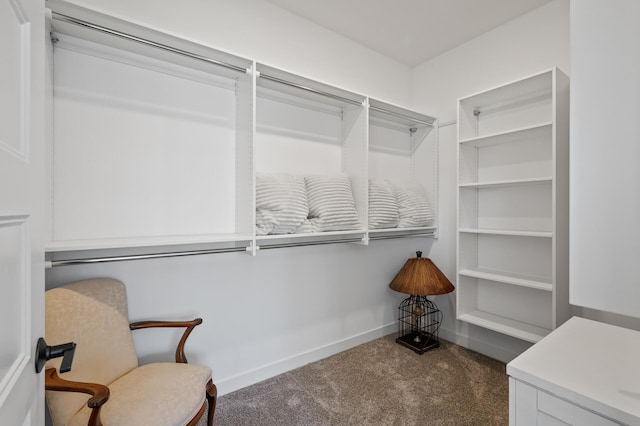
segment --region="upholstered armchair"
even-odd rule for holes
[[[218,391],[212,381],[212,373],[209,367],[188,364],[184,352],[185,341],[194,327],[201,323],[201,319],[181,322],[147,321],[129,324],[126,291],[122,282],[112,279],[90,279],[50,290],[45,293],[45,339],[52,346],[72,341],[77,344],[71,371],[59,374],[61,359],[52,359],[46,363],[45,380],[46,398],[54,425],[139,425],[168,426],[206,424],[212,425]],[[130,331],[149,327],[185,327],[184,332],[177,347],[175,363],[156,363],[139,366]]]

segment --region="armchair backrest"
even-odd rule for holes
[[[94,279],[77,282],[45,292],[45,338],[48,345],[56,345],[73,341],[77,344],[71,371],[60,375],[62,379],[107,385],[138,366],[138,362],[129,326],[126,291],[122,282],[112,279]],[[65,425],[73,415],[85,405],[88,398],[86,394],[66,392],[47,391],[47,400],[54,425]],[[46,367],[59,369],[61,358],[48,361]]]

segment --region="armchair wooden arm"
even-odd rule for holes
[[[59,377],[55,368],[50,368],[45,371],[45,390],[61,391],[85,393],[93,396],[87,402],[87,406],[92,409],[88,426],[101,426],[99,415],[100,409],[104,403],[106,403],[109,398],[110,393],[108,387],[97,383],[79,382],[66,380]]]
[[[147,328],[168,327],[186,327],[186,328],[178,344],[175,355],[177,363],[186,363],[188,362],[184,352],[184,347],[187,339],[193,329],[202,323],[202,318],[197,318],[190,321],[144,321],[134,322],[129,325],[131,330],[135,330]]]

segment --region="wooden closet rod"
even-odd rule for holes
[[[243,67],[218,60],[205,56],[197,54],[139,37],[82,20],[53,11],[51,16],[56,20],[77,25],[128,40],[134,41],[149,46],[165,50],[177,54],[194,59],[233,70],[242,73],[246,73],[247,69]]]

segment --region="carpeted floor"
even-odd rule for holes
[[[214,422],[217,426],[358,425],[508,425],[508,380],[503,363],[442,340],[440,347],[420,355],[395,343],[395,336],[391,335],[370,342],[232,393],[220,397]]]

